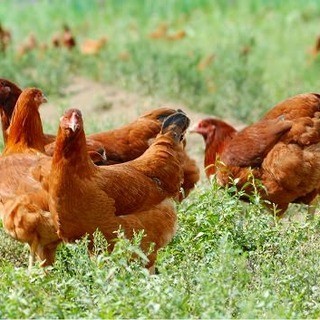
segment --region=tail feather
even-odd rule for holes
[[[186,115],[186,114],[181,111],[179,111],[174,114],[166,118],[162,125],[161,132],[163,134],[170,131],[174,134],[175,140],[180,141],[182,140],[186,131],[189,126],[190,122],[190,120]]]

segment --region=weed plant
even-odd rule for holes
[[[10,243],[6,235],[1,234],[0,259],[1,274],[0,287],[0,317],[5,318],[208,318],[317,318],[320,314],[319,260],[320,248],[319,230],[320,226],[319,217],[306,223],[305,214],[301,213],[303,218],[279,221],[258,202],[245,204],[239,200],[239,195],[231,195],[232,189],[221,189],[214,182],[208,186],[200,187],[179,206],[179,229],[173,242],[160,252],[157,265],[158,274],[150,276],[143,266],[146,258],[139,248],[139,234],[132,243],[125,239],[121,233],[115,249],[111,254],[106,250],[107,244],[99,232],[95,239],[95,255],[90,258],[87,252],[87,243],[85,239],[75,244],[62,245],[58,251],[56,264],[46,272],[37,265],[28,275],[25,263],[27,259],[27,249],[15,242]],[[140,258],[132,262],[132,254]]]

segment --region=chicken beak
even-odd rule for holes
[[[75,112],[73,112],[70,119],[68,123],[68,127],[74,132],[79,128],[79,125],[77,116]]]
[[[43,95],[45,94],[40,94],[42,95],[38,95],[34,97],[34,101],[39,105],[40,105],[47,102],[47,98]]]
[[[47,96],[42,95],[41,99],[41,103],[47,103],[48,101],[46,97]]]
[[[190,133],[199,133],[199,128],[198,124],[195,124],[189,128],[188,131]]]

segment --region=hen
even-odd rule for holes
[[[39,44],[37,39],[35,35],[32,33],[30,33],[27,38],[23,41],[17,49],[17,54],[19,58],[33,51],[38,48],[39,48]]]
[[[308,51],[312,58],[316,58],[319,54],[320,50],[320,35],[318,35],[315,42],[314,46],[310,49]]]
[[[159,24],[156,29],[149,34],[149,37],[152,39],[161,39],[166,37],[167,35],[168,28],[168,24],[164,22],[163,22]]]
[[[57,33],[53,36],[51,41],[53,46],[56,47],[64,47],[70,50],[74,48],[76,45],[76,41],[75,37],[72,32],[69,26],[65,24],[63,27],[63,31],[59,33]]]
[[[5,53],[7,49],[10,44],[11,40],[11,32],[3,27],[1,23],[0,24],[0,52]]]
[[[43,130],[39,110],[39,106],[47,101],[46,99],[40,90],[35,88],[28,88],[23,90],[18,99],[12,115],[11,124],[9,128],[9,132],[4,150],[2,155],[25,152],[31,152],[35,153],[40,152],[45,153],[44,147]],[[41,133],[39,137],[38,133]]]
[[[107,39],[106,37],[102,37],[98,39],[87,39],[81,44],[80,48],[80,52],[85,55],[95,55],[99,53],[105,46],[107,43]]]
[[[176,110],[169,108],[162,107],[162,108],[155,109],[141,116],[136,120],[128,124],[118,128],[104,132],[93,134],[87,136],[87,141],[94,141],[101,144],[105,150],[107,159],[106,164],[112,164],[123,163],[134,159],[140,156],[148,149],[151,142],[156,136],[160,132],[162,123],[167,116],[174,114]],[[187,196],[194,187],[200,176],[199,169],[194,160],[189,157],[186,151],[182,151],[184,158],[183,166],[184,174],[184,180],[182,187],[184,195],[181,192],[178,197],[180,201],[186,196]],[[54,143],[46,146],[46,153],[52,155],[56,144]]]
[[[142,248],[149,246],[150,242],[155,242],[156,250],[166,244],[174,234],[176,218],[174,207],[170,200],[177,194],[182,183],[183,173],[181,166],[183,159],[181,152],[183,148],[182,139],[190,121],[183,113],[178,112],[170,116],[164,121],[161,131],[155,140],[142,156],[126,163],[109,166],[97,167],[90,161],[85,150],[86,142],[81,113],[76,109],[69,109],[61,119],[52,164],[51,172],[48,180],[50,199],[50,209],[56,219],[59,237],[67,241],[73,241],[87,234],[91,235],[98,227],[109,242],[116,237],[114,233],[121,225],[127,236],[131,237],[133,232],[144,229],[147,236],[142,239]],[[156,251],[149,257],[150,261],[148,267],[152,267],[155,261]]]
[[[206,119],[199,122],[193,130],[203,136],[206,144],[205,157],[205,164],[208,176],[215,173],[218,181],[222,185],[230,184],[230,178],[236,179],[238,188],[244,188],[248,193],[252,192],[247,182],[250,175],[260,180],[264,187],[259,191],[262,197],[277,205],[280,216],[284,213],[290,203],[302,203],[309,204],[319,192],[320,184],[320,117],[319,109],[320,103],[319,94],[306,94],[293,97],[280,103],[268,112],[262,120],[238,132],[232,127],[221,120],[213,119]]]
[[[43,154],[44,150],[44,142],[41,138],[43,134],[40,116],[38,109],[40,105],[45,99],[41,91],[34,88],[28,88],[23,91],[19,97],[12,117],[12,121],[9,132],[6,147],[0,160],[0,199],[1,215],[6,232],[19,241],[28,243],[30,247],[30,255],[29,268],[33,265],[35,254],[39,257],[43,265],[49,265],[53,263],[56,249],[61,240],[58,237],[52,217],[48,209],[48,195],[41,185],[42,176],[49,173],[51,159]]]

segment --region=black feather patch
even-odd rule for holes
[[[190,119],[185,115],[187,114],[180,112],[178,112],[166,118],[162,126],[161,133],[163,134],[171,130],[174,134],[176,139],[180,141],[181,140],[182,140],[184,134],[188,127],[190,123]]]

